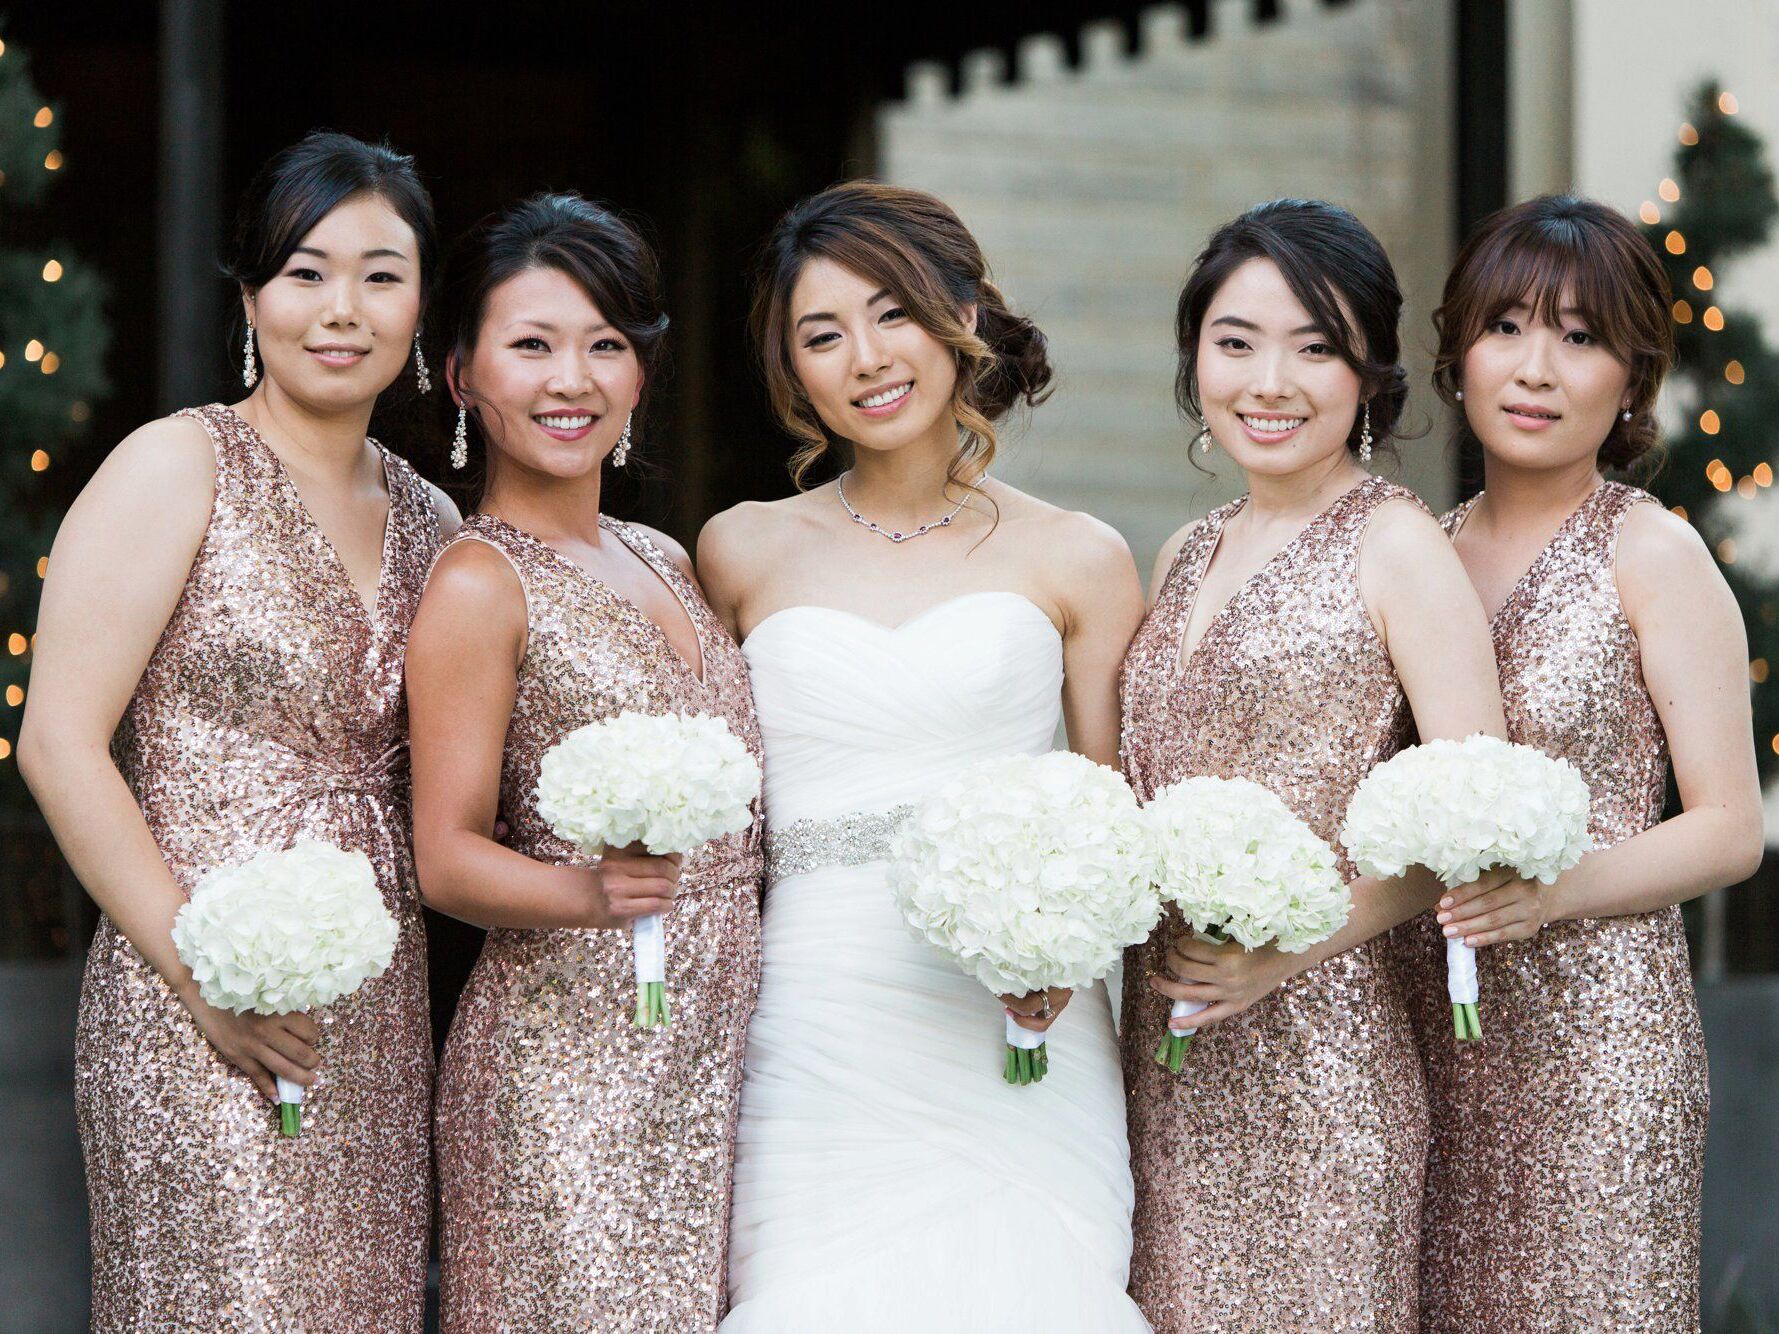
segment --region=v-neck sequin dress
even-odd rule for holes
[[[735,1128],[746,1030],[758,990],[762,856],[758,818],[750,828],[698,848],[686,859],[678,899],[664,921],[671,1027],[647,1032],[633,1027],[634,981],[629,932],[608,930],[491,930],[460,1001],[441,1066],[437,1121],[442,1200],[442,1322],[447,1331],[610,1329],[684,1332],[714,1329],[723,1312]],[[626,543],[668,585],[692,621],[704,660],[702,682],[648,617],[540,539],[484,513],[468,519],[455,541],[482,541],[502,553],[517,572],[528,604],[528,632],[502,764],[500,809],[511,827],[509,846],[543,863],[586,864],[583,855],[557,837],[537,811],[535,788],[543,754],[572,729],[625,711],[701,713],[721,717],[758,758],[761,751],[745,660],[689,579],[646,535],[624,523],[601,519],[606,537]]]
[[[1415,1321],[1419,1215],[1428,1119],[1420,1066],[1383,937],[1369,942],[1296,976],[1240,1015],[1199,1033],[1178,1076],[1154,1061],[1170,1006],[1146,981],[1164,966],[1166,925],[1147,943],[1127,952],[1121,1030],[1136,1201],[1131,1292],[1158,1332],[1411,1330]],[[1413,494],[1374,476],[1346,491],[1255,574],[1212,619],[1182,664],[1183,638],[1202,579],[1223,531],[1246,497],[1214,511],[1188,535],[1127,655],[1121,681],[1124,771],[1143,802],[1169,783],[1199,775],[1249,779],[1267,787],[1331,846],[1357,783],[1409,740],[1410,714],[1397,675],[1360,598],[1359,553],[1366,527],[1380,506]]]
[[[1452,1035],[1441,929],[1431,913],[1397,928],[1395,945],[1425,1063],[1433,1125],[1423,1223],[1423,1328],[1434,1332],[1484,1329],[1688,1331],[1699,1328],[1700,1208],[1708,1099],[1705,1052],[1680,908],[1548,924],[1536,937],[1477,950],[1483,1038],[1459,1044]],[[1601,484],[1563,524],[1502,604],[1492,628],[1510,739],[1574,763],[1589,786],[1595,845],[1607,848],[1648,829],[1661,819],[1668,764],[1667,739],[1643,678],[1639,644],[1619,600],[1615,571],[1618,536],[1627,511],[1654,498],[1632,486]],[[1474,500],[1442,521],[1455,535]]]
[[[400,932],[388,971],[314,1016],[321,1030],[319,1075],[306,1100],[301,1138],[282,1138],[275,1109],[209,1045],[171,988],[104,916],[88,953],[76,1044],[76,1099],[91,1205],[95,1329],[419,1329],[432,1195],[428,1130],[432,1069],[424,941],[411,855],[402,673],[407,631],[441,537],[427,487],[404,461],[383,452],[389,504],[376,608],[369,613],[278,458],[241,416],[218,404],[183,413],[203,425],[216,451],[213,511],[178,602],[139,680],[113,741],[114,756],[174,877],[188,892],[205,871],[307,838],[366,853]]]

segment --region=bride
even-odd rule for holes
[[[753,322],[776,413],[805,444],[792,463],[798,481],[832,449],[852,464],[837,481],[771,504],[743,504],[711,520],[699,543],[699,566],[712,603],[745,647],[765,743],[768,864],[762,991],[750,1030],[738,1133],[727,1334],[884,1330],[1148,1329],[1126,1292],[1132,1200],[1117,1049],[1106,990],[1002,998],[1024,1027],[1049,1032],[1050,1074],[1032,1087],[1004,1083],[998,1002],[902,924],[885,882],[884,845],[903,811],[958,768],[986,756],[1049,751],[1060,717],[1073,748],[1104,764],[1117,764],[1117,665],[1143,611],[1138,578],[1123,540],[1094,518],[1059,510],[988,477],[998,417],[1043,398],[1051,376],[1041,332],[1006,308],[974,240],[947,206],[923,192],[852,182],[803,201],[767,242]]]

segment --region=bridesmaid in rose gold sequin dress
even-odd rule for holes
[[[1403,1004],[1387,968],[1385,940],[1377,938],[1289,980],[1252,1009],[1198,1034],[1179,1077],[1153,1061],[1169,1005],[1145,984],[1163,964],[1163,932],[1126,958],[1122,1032],[1136,1203],[1131,1291],[1158,1330],[1398,1329],[1412,1326],[1418,1210],[1427,1126],[1424,1091]],[[1369,520],[1379,506],[1412,493],[1375,477],[1346,492],[1263,569],[1209,625],[1183,666],[1179,655],[1196,588],[1224,525],[1245,501],[1214,510],[1187,538],[1127,656],[1123,678],[1125,772],[1143,802],[1167,784],[1196,775],[1251,779],[1269,788],[1331,845],[1358,780],[1411,739],[1409,709],[1395,672],[1358,595],[1358,553]]]
[[[429,1107],[432,1064],[424,941],[409,844],[402,667],[408,625],[439,542],[439,522],[426,486],[403,460],[384,452],[389,508],[377,605],[367,610],[275,453],[230,407],[190,409],[216,446],[215,498],[208,532],[116,736],[114,755],[174,876],[186,890],[208,869],[313,838],[367,854],[400,932],[392,966],[353,994],[313,1015],[321,1029],[319,1077],[306,1099],[301,1138],[280,1138],[275,1110],[209,1045],[163,979],[104,917],[88,954],[78,1029],[76,1095],[92,1208],[95,1328],[133,1327],[146,1315],[167,1328],[418,1329],[430,1215]]]
[[[1454,1042],[1440,927],[1430,913],[1398,928],[1396,947],[1427,1069],[1433,1125],[1424,1214],[1424,1329],[1460,1331],[1483,1327],[1697,1329],[1699,1218],[1707,1108],[1706,1057],[1679,906],[1642,914],[1549,923],[1535,937],[1477,950],[1484,1039]],[[1629,508],[1654,499],[1630,486],[1604,481],[1566,521],[1502,606],[1492,624],[1511,738],[1577,765],[1592,794],[1591,834],[1602,849],[1648,829],[1661,818],[1668,766],[1668,742],[1642,677],[1637,639],[1621,610],[1613,566],[1619,529]],[[1443,519],[1455,535],[1475,500]]]
[[[665,1031],[633,1028],[634,981],[629,936],[624,930],[492,930],[463,993],[441,1066],[437,1130],[443,1205],[443,1319],[446,1330],[633,1328],[679,1332],[714,1328],[722,1307],[734,1132],[746,1031],[759,981],[760,826],[698,848],[685,862],[678,898],[666,919],[666,953],[673,1022]],[[683,603],[704,655],[702,682],[649,618],[542,541],[488,514],[477,514],[452,541],[485,543],[505,556],[519,576],[528,606],[527,641],[501,770],[501,805],[512,849],[550,865],[586,864],[583,856],[556,837],[537,812],[535,786],[543,753],[572,729],[622,711],[703,713],[722,717],[758,758],[760,743],[744,660],[692,584],[644,533],[606,518],[602,530],[646,562]]]
[[[1444,519],[1466,571],[1488,606],[1510,738],[1572,763],[1590,788],[1593,849],[1549,886],[1517,880],[1451,890],[1432,913],[1397,927],[1395,949],[1424,1057],[1433,1120],[1422,1256],[1424,1330],[1632,1330],[1676,1334],[1699,1329],[1701,1191],[1708,1096],[1706,1057],[1679,905],[1752,876],[1764,845],[1742,611],[1699,532],[1634,486],[1603,480],[1606,470],[1631,468],[1660,443],[1655,404],[1674,355],[1671,290],[1661,260],[1633,221],[1592,200],[1545,195],[1483,220],[1459,255],[1436,315],[1435,385],[1482,453],[1486,490]],[[1455,1042],[1441,959],[1448,934],[1475,947],[1482,1038]],[[1670,770],[1683,809],[1662,819]]]
[[[450,391],[461,407],[455,467],[468,462],[472,414],[488,478],[479,506],[435,564],[412,634],[407,668],[414,736],[416,857],[427,902],[491,930],[460,999],[441,1064],[436,1125],[441,1191],[441,1324],[451,1334],[504,1330],[713,1331],[723,1312],[741,1062],[760,977],[761,833],[757,805],[750,826],[690,851],[679,865],[630,845],[593,858],[557,837],[538,809],[536,787],[544,754],[572,730],[627,712],[720,718],[757,759],[762,751],[745,660],[701,595],[684,554],[666,536],[600,513],[604,473],[621,468],[645,430],[646,388],[657,367],[667,324],[656,257],[634,227],[607,208],[574,195],[537,195],[488,218],[458,244],[447,271]],[[637,1029],[631,923],[651,913],[663,917],[670,1026]],[[497,816],[511,827],[503,841],[493,837]]]
[[[1377,442],[1389,440],[1406,394],[1399,356],[1400,292],[1383,247],[1350,212],[1319,201],[1279,200],[1252,209],[1214,233],[1181,292],[1177,323],[1180,406],[1242,471],[1249,493],[1179,532],[1157,561],[1151,608],[1124,657],[1122,767],[1141,801],[1188,777],[1244,778],[1266,787],[1332,848],[1358,783],[1412,738],[1504,731],[1482,611],[1461,564],[1425,508],[1408,490],[1365,472]],[[1419,871],[1391,881],[1359,876],[1343,855],[1353,906],[1340,931],[1296,955],[1198,939],[1171,913],[1149,940],[1126,953],[1121,1035],[1135,1198],[1131,1294],[1159,1332],[1402,1331],[1414,1329],[1427,1112],[1421,1067],[1387,945],[1389,930],[1433,903],[1435,882]],[[1178,1075],[1154,1059],[1163,1034],[1178,1027],[1198,1032]],[[1198,1003],[1193,1018],[1170,1019],[1170,999]]]

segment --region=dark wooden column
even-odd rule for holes
[[[164,0],[161,9],[160,175],[157,220],[157,407],[162,412],[213,399],[226,383],[222,372],[229,296],[216,268],[221,236],[221,155],[223,28],[223,0]]]

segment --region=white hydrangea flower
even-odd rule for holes
[[[1466,883],[1490,867],[1508,866],[1525,878],[1551,883],[1590,850],[1588,789],[1574,765],[1530,747],[1479,734],[1460,741],[1440,739],[1407,749],[1372,770],[1360,784],[1350,803],[1340,840],[1361,870],[1373,875],[1398,876],[1413,864],[1428,867],[1449,887]]]
[[[898,905],[913,930],[996,994],[1025,994],[1052,987],[1082,989],[1107,973],[1126,948],[1147,938],[1160,911],[1150,883],[1155,847],[1132,792],[1115,771],[1067,751],[1036,756],[1009,756],[982,761],[957,774],[920,805],[892,840],[889,882]]]
[[[702,715],[648,715],[625,710],[616,717],[580,727],[560,740],[543,757],[536,789],[539,813],[560,837],[591,853],[640,841],[653,855],[688,853],[705,842],[746,828],[752,821],[752,804],[761,790],[761,766],[722,718]]]
[[[1337,932],[1346,922],[1352,904],[1334,852],[1271,791],[1253,781],[1199,776],[1176,783],[1160,790],[1145,809],[1158,843],[1158,882],[1162,898],[1176,906],[1187,923],[1198,933],[1235,941],[1250,949],[1272,943],[1286,953],[1300,953]]]
[[[216,868],[202,877],[174,919],[173,940],[209,1005],[239,1013],[282,1014],[323,1006],[351,992],[389,967],[397,939],[397,924],[385,906],[368,856],[319,841],[301,841],[286,851],[262,853],[241,864]]]

